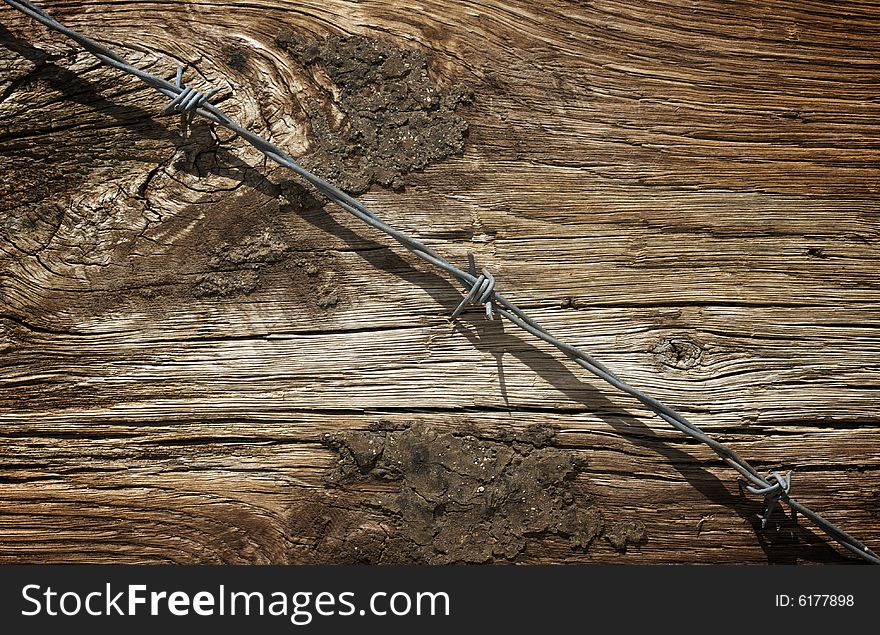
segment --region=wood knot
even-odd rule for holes
[[[701,361],[703,354],[703,347],[690,337],[682,336],[677,336],[664,339],[658,343],[653,352],[660,363],[666,366],[682,370],[688,370],[697,366]]]
[[[224,55],[226,64],[231,68],[237,71],[243,71],[247,69],[247,56],[243,49],[236,46],[232,46],[224,48]]]

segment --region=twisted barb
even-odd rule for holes
[[[210,98],[215,94],[220,91],[220,88],[214,88],[205,93],[190,86],[186,86],[182,83],[183,67],[178,65],[174,86],[180,90],[179,94],[173,97],[163,110],[164,113],[175,111],[182,113],[185,117],[187,129],[198,109],[208,103]]]
[[[754,492],[766,496],[769,504],[765,519],[780,500],[815,523],[832,538],[848,550],[871,563],[880,564],[880,557],[857,539],[809,508],[789,496],[790,477],[781,478],[776,472],[766,478],[733,450],[713,438],[673,409],[629,384],[584,351],[557,339],[515,305],[494,290],[494,277],[485,269],[478,277],[471,254],[468,271],[460,269],[419,241],[387,224],[358,200],[303,167],[276,145],[239,125],[206,99],[190,90],[185,98],[180,96],[187,91],[179,79],[173,83],[130,65],[117,54],[100,44],[66,27],[27,0],[2,0],[7,4],[48,27],[71,38],[108,65],[137,77],[170,99],[176,109],[191,115],[198,114],[232,131],[275,162],[291,170],[344,210],[371,226],[385,233],[415,255],[441,269],[470,289],[454,314],[458,315],[468,302],[485,303],[489,319],[496,312],[529,333],[558,349],[587,371],[640,402],[678,431],[709,446],[723,462],[743,476]]]
[[[784,476],[779,472],[774,471],[765,479],[769,484],[760,488],[746,484],[745,489],[753,494],[759,495],[763,495],[767,504],[765,511],[762,518],[762,528],[765,528],[771,514],[781,499],[788,500],[791,487],[791,477],[792,471],[790,471]]]
[[[467,304],[484,304],[488,320],[494,320],[493,302],[495,283],[495,278],[488,270],[483,269],[482,273],[476,278],[469,291],[452,314],[452,318],[455,318],[463,311]],[[473,276],[477,276],[474,257],[472,253],[468,251],[468,267],[469,273]]]

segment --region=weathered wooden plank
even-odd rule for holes
[[[31,443],[41,435],[15,442],[15,454],[26,467],[19,474],[35,479],[3,485],[5,509],[67,532],[73,543],[90,535],[88,526],[70,522],[71,508],[116,521],[102,525],[109,535],[140,531],[167,507],[175,513],[164,512],[156,540],[177,535],[199,544],[215,541],[217,519],[237,509],[233,528],[225,530],[246,533],[255,525],[265,525],[258,540],[262,549],[285,534],[284,512],[304,494],[291,495],[295,491],[321,486],[322,472],[336,460],[336,455],[315,443],[328,428],[338,429],[338,418],[301,419],[280,426],[277,419],[262,425],[252,422],[150,427],[115,426],[89,430],[90,438],[77,441],[69,426],[63,433],[75,438],[49,452],[35,452]],[[667,444],[622,439],[609,425],[579,416],[543,415],[528,420],[557,427],[573,424],[589,431],[585,434],[563,436],[588,460],[583,486],[611,519],[616,514],[635,515],[649,526],[664,525],[662,534],[649,540],[631,560],[676,561],[677,542],[687,542],[698,552],[696,561],[712,562],[725,547],[745,550],[754,545],[754,529],[749,519],[729,513],[737,494],[723,469],[702,467],[709,456],[702,448],[681,445],[677,440]],[[871,492],[878,457],[867,471],[853,472],[838,466],[838,457],[830,453],[829,446],[860,448],[862,432],[804,434],[804,446],[814,460],[799,482],[806,498],[837,497],[839,509],[858,509],[858,502]],[[496,414],[470,420],[488,436],[522,426],[522,418]],[[737,444],[759,460],[775,463],[779,458],[772,438],[761,443]],[[20,557],[13,549],[34,538],[19,517],[7,543],[6,558]],[[455,429],[461,426],[461,417],[417,415],[440,429]],[[205,558],[236,562],[241,557],[231,548],[214,547]],[[152,552],[123,543],[114,557],[137,558]],[[557,544],[552,553],[567,560],[579,560],[586,556]],[[772,558],[786,560],[798,552],[791,545],[770,549]],[[699,509],[684,509],[680,501],[696,495],[704,499]],[[757,504],[741,500],[734,507],[746,516],[758,510]],[[839,521],[859,522],[860,515],[834,511]],[[351,429],[363,429],[364,417],[349,417]],[[290,551],[275,552],[275,559],[291,557]],[[13,466],[6,466],[7,475],[16,475]],[[95,469],[78,468],[85,460]],[[618,558],[612,550],[604,556]]]
[[[293,399],[299,408],[341,409],[505,407],[590,408],[600,399],[622,401],[596,382],[580,375],[575,365],[556,359],[547,347],[536,345],[514,332],[490,325],[477,330],[453,329],[439,316],[433,325],[415,325],[375,331],[320,331],[313,333],[267,333],[251,337],[236,334],[136,340],[127,332],[75,337],[17,331],[16,356],[6,370],[6,379],[27,389],[7,396],[9,412],[34,413],[63,407],[165,400],[209,404]],[[581,344],[626,373],[627,378],[690,411],[705,425],[761,425],[859,423],[870,425],[875,413],[876,365],[870,362],[878,347],[870,323],[843,326],[810,324],[811,309],[750,310],[748,325],[734,319],[742,310],[700,308],[684,320],[679,309],[638,310],[633,313],[605,309],[573,312],[590,318],[576,324],[568,311],[536,311],[552,329],[566,339]],[[658,313],[669,315],[679,324],[650,328]],[[791,324],[779,324],[782,314]]]
[[[455,328],[447,321],[461,291],[340,211],[325,207],[239,142],[218,144],[204,125],[183,140],[174,119],[157,117],[162,99],[5,8],[0,13],[0,202],[3,220],[0,252],[0,561],[203,562],[416,561],[831,562],[841,559],[814,534],[782,520],[760,532],[760,502],[738,498],[734,478],[708,450],[680,438],[645,411],[510,327],[482,322],[476,310]],[[474,102],[440,110],[469,123],[465,152],[401,175],[403,191],[374,186],[362,198],[385,218],[462,263],[468,249],[498,276],[499,289],[564,339],[583,346],[635,384],[670,403],[767,470],[794,467],[796,495],[871,544],[880,541],[876,487],[880,366],[877,187],[880,165],[876,2],[855,2],[831,12],[821,2],[739,3],[696,2],[485,3],[281,2],[250,3],[44,3],[69,25],[122,48],[138,64],[170,76],[174,63],[188,63],[197,80],[228,89],[222,108],[307,160],[329,147],[321,121],[353,121],[363,113],[326,68],[352,45],[326,38],[353,33],[427,54],[429,81],[444,95],[460,82],[472,87]],[[365,442],[406,448],[405,465],[349,465]],[[410,462],[423,455],[448,477],[442,487],[422,481]],[[489,453],[515,461],[482,476],[469,473],[468,461]],[[488,505],[485,517],[440,501],[467,493],[470,506]],[[304,63],[300,43],[318,42],[318,64]],[[487,536],[494,552],[466,543],[466,535]],[[390,160],[378,145],[365,153],[377,165]],[[432,540],[425,539],[424,514],[438,518]],[[377,93],[399,81],[379,74]],[[420,149],[393,158],[412,165]],[[486,491],[512,502],[491,505]]]

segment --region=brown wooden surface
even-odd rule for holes
[[[572,547],[561,529],[503,530],[524,543],[504,554],[444,557],[448,560],[539,562],[836,562],[844,560],[808,526],[797,528],[777,513],[768,531],[760,531],[761,501],[739,498],[735,477],[708,449],[688,442],[637,406],[510,325],[485,322],[475,309],[455,328],[447,317],[462,296],[456,287],[337,208],[285,203],[285,175],[238,141],[212,148],[203,125],[185,142],[177,117],[160,117],[162,97],[106,68],[65,40],[3,6],[0,16],[0,562],[227,562],[388,561],[417,524],[399,505],[376,504],[383,492],[420,488],[413,473],[389,481],[372,472],[335,487],[327,475],[345,453],[326,434],[416,425],[431,457],[433,438],[479,437],[496,453],[539,425],[557,433],[550,444],[587,465],[556,483],[569,497],[562,505],[601,513],[605,531],[586,548]],[[302,104],[317,84],[278,43],[283,32],[322,42],[332,35],[356,34],[426,53],[431,79],[441,91],[464,82],[475,98],[455,111],[470,124],[465,152],[403,176],[403,191],[375,186],[361,198],[387,220],[462,264],[468,249],[496,275],[500,290],[564,340],[582,346],[625,378],[675,407],[763,469],[794,469],[794,495],[875,548],[880,547],[880,318],[880,134],[880,5],[872,2],[534,2],[129,2],[47,2],[42,5],[60,19],[167,77],[178,62],[192,64],[206,83],[225,88],[224,110],[298,155],[315,143]],[[262,257],[216,270],[223,247],[263,247]],[[625,550],[614,538],[629,522],[645,529]],[[382,547],[361,557],[347,547],[372,541]]]

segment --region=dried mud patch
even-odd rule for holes
[[[605,531],[605,536],[614,548],[620,551],[625,551],[628,545],[639,545],[644,544],[647,540],[647,532],[643,522],[627,520],[625,521],[617,521],[611,524]]]
[[[336,465],[324,475],[330,489],[298,505],[291,522],[293,536],[306,536],[309,549],[295,557],[297,561],[443,564],[518,561],[528,557],[529,544],[547,540],[566,541],[572,550],[584,552],[611,526],[614,532],[608,537],[615,546],[644,543],[644,531],[636,538],[637,522],[607,522],[597,504],[574,482],[587,465],[580,451],[552,447],[552,432],[541,427],[495,440],[477,437],[473,434],[440,431],[419,423],[403,428],[377,424],[364,431],[349,431],[326,436],[325,443],[339,454]]]
[[[195,285],[196,296],[203,297],[247,295],[257,290],[262,284],[261,271],[270,265],[285,261],[291,250],[291,246],[276,227],[265,227],[242,236],[238,240],[231,242],[223,242],[213,248],[208,255],[208,265],[213,271],[200,277]]]
[[[304,308],[314,310],[325,310],[338,306],[340,294],[336,272],[337,264],[332,256],[326,252],[304,249],[286,231],[283,225],[278,224],[256,230],[233,242],[224,242],[214,247],[208,255],[208,267],[212,270],[197,279],[192,290],[197,297],[232,297],[251,294],[264,287],[279,286],[299,297]]]
[[[339,263],[333,252],[322,248],[309,224],[301,216],[322,210],[323,205],[301,185],[286,180],[279,185],[260,175],[253,188],[243,188],[220,201],[188,203],[177,216],[156,224],[140,250],[140,254],[128,273],[129,279],[137,274],[152,284],[137,288],[137,295],[153,300],[162,298],[208,300],[234,299],[260,292],[282,292],[289,298],[297,298],[299,306],[310,312],[322,312],[340,302]]]
[[[457,111],[460,105],[472,101],[472,92],[461,84],[444,91],[437,88],[428,75],[428,60],[422,52],[366,37],[332,37],[320,42],[305,40],[293,32],[282,32],[275,42],[311,74],[317,89],[301,103],[310,127],[310,148],[302,163],[352,194],[364,193],[374,184],[399,189],[404,186],[403,176],[449,156],[463,152],[468,132],[468,123]]]

